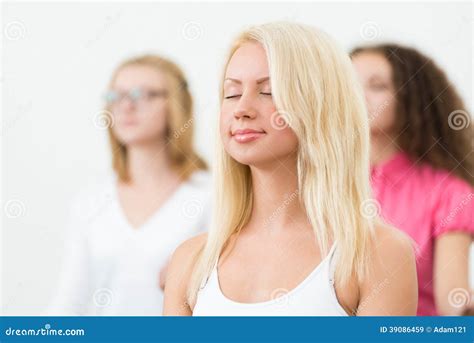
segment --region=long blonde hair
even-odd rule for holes
[[[368,273],[368,249],[374,230],[374,222],[378,219],[372,208],[369,178],[369,133],[368,118],[361,91],[359,87],[348,55],[336,45],[328,35],[314,28],[305,25],[283,22],[275,22],[251,27],[238,36],[231,48],[225,64],[221,82],[220,102],[223,98],[222,85],[227,65],[235,51],[246,42],[258,42],[265,49],[268,61],[273,98],[276,108],[285,115],[299,142],[297,163],[299,198],[303,205],[324,255],[328,253],[330,241],[338,241],[338,257],[336,267],[336,279],[345,284],[353,274],[360,280]],[[249,166],[238,163],[225,150],[222,143],[218,138],[215,163],[214,208],[213,218],[206,243],[197,256],[188,288],[188,302],[193,303],[202,284],[208,277],[232,234],[238,232],[250,219],[253,198],[251,176]]]
[[[167,89],[168,99],[167,103],[169,116],[167,118],[167,152],[170,159],[171,165],[177,172],[180,177],[185,181],[195,170],[207,169],[207,166],[203,159],[196,153],[193,147],[193,100],[186,80],[183,72],[176,64],[169,60],[157,55],[143,55],[125,61],[117,67],[110,81],[110,86],[112,86],[119,72],[126,67],[138,65],[150,67],[160,72],[165,76]],[[112,165],[120,180],[125,181],[129,180],[127,161],[127,149],[125,145],[121,143],[115,135],[111,126],[109,126],[108,130],[112,153]],[[112,113],[111,108],[105,107],[105,113]]]

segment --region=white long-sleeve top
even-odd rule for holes
[[[140,228],[134,228],[128,223],[119,203],[115,177],[111,177],[105,182],[79,194],[72,205],[64,260],[58,288],[50,305],[46,311],[46,315],[104,315],[109,316],[162,315],[163,293],[159,286],[159,274],[179,244],[190,237],[207,230],[210,216],[210,178],[206,172],[200,171],[195,173],[179,187],[160,209],[156,212]]]

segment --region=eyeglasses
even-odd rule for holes
[[[113,90],[109,90],[105,93],[103,97],[108,106],[116,106],[121,103],[123,99],[127,98],[135,105],[140,106],[147,105],[149,101],[155,98],[160,97],[166,97],[168,93],[164,90],[156,90],[148,89],[134,88],[127,92],[122,92]]]

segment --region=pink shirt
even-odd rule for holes
[[[446,171],[436,169],[425,163],[417,163],[402,151],[386,162],[372,168],[372,186],[375,197],[380,204],[382,218],[387,222],[409,234],[418,244],[416,252],[419,293],[419,301],[417,315],[437,315],[434,299],[433,288],[433,254],[434,240],[439,236],[447,232],[458,231],[468,232],[474,234],[473,214],[474,204],[474,189],[466,182]]]

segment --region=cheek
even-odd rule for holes
[[[159,134],[165,132],[167,126],[168,118],[168,109],[164,106],[158,106],[151,111],[146,112],[142,114],[138,114],[139,125],[141,129],[145,132],[147,132],[155,134]]]
[[[367,106],[370,112],[383,111],[383,110],[390,102],[391,101],[390,92],[381,92],[369,90],[367,91],[366,92],[366,98]]]
[[[381,130],[390,131],[394,124],[396,119],[395,102],[393,98],[389,96],[382,96],[377,99],[376,106],[369,107],[369,115],[370,119],[371,127],[380,129]]]
[[[219,131],[222,142],[225,144],[230,140],[229,133],[229,132],[231,128],[232,121],[232,117],[231,112],[227,110],[222,107],[220,114],[219,121]]]
[[[286,127],[282,129],[276,129],[272,128],[271,130],[267,131],[269,135],[268,135],[266,143],[267,145],[267,149],[276,157],[282,157],[291,154],[297,150],[298,146],[298,140],[296,135],[290,127]]]
[[[121,125],[119,121],[113,128],[115,135],[124,143],[132,143],[136,141],[155,139],[166,134],[167,127],[168,113],[164,110],[147,112],[136,114],[137,123],[134,125]]]

